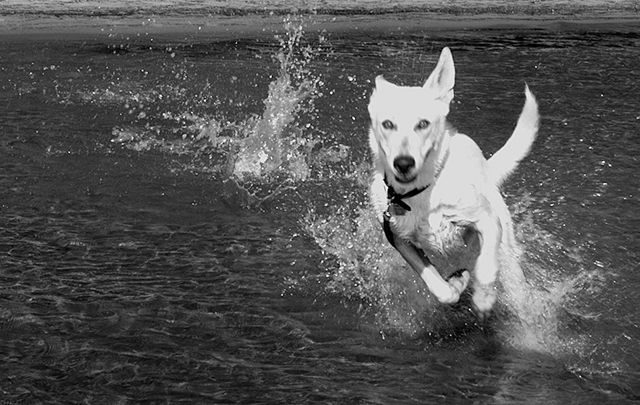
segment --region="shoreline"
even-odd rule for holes
[[[132,6],[121,0],[109,1],[97,0],[78,3],[72,0],[53,1],[49,0],[10,0],[0,3],[0,42],[11,41],[62,39],[94,40],[125,39],[130,41],[169,38],[230,40],[236,38],[262,37],[282,32],[283,18],[289,14],[301,15],[308,22],[307,31],[325,31],[336,34],[386,32],[390,34],[400,29],[404,32],[432,32],[496,30],[597,31],[640,32],[640,2],[636,0],[619,1],[612,5],[603,1],[584,1],[577,5],[571,2],[541,0],[531,1],[517,0],[509,2],[499,0],[481,1],[477,0],[451,1],[444,5],[435,1],[401,1],[385,6],[383,1],[375,0],[359,2],[357,6],[350,6],[353,2],[329,0],[322,2],[322,7],[296,0],[266,1],[259,7],[247,0],[180,2],[167,0],[141,1]]]

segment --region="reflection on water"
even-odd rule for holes
[[[0,388],[8,403],[559,403],[630,403],[640,398],[638,338],[637,219],[637,107],[637,36],[615,34],[476,32],[471,33],[331,35],[305,35],[301,21],[286,19],[280,39],[117,44],[67,41],[5,43],[1,60],[0,174],[0,356],[4,364]],[[471,311],[468,296],[455,306],[438,305],[388,245],[366,204],[367,167],[366,108],[372,78],[381,72],[400,83],[417,84],[427,76],[444,44],[453,48],[458,78],[451,120],[460,130],[473,136],[488,155],[498,149],[509,135],[520,111],[522,82],[526,80],[541,101],[542,130],[532,153],[504,191],[514,216],[529,286],[521,312],[509,312],[499,305],[491,321],[480,324]]]

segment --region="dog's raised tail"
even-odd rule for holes
[[[496,152],[488,161],[492,177],[498,186],[501,186],[504,181],[511,175],[521,161],[529,152],[538,132],[539,120],[538,106],[535,98],[527,86],[525,86],[525,91],[526,101],[514,131],[503,147]]]

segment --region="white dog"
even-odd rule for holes
[[[375,167],[370,192],[371,201],[390,241],[408,263],[423,279],[431,293],[442,303],[456,303],[473,275],[473,303],[480,316],[487,315],[496,300],[496,280],[498,272],[521,272],[520,267],[507,268],[512,261],[504,255],[515,255],[516,248],[510,214],[500,192],[500,186],[528,153],[537,134],[539,118],[536,100],[526,86],[526,101],[514,132],[504,146],[487,161],[474,140],[457,132],[446,121],[452,99],[455,76],[453,59],[449,48],[444,48],[435,69],[422,87],[402,87],[389,83],[381,76],[376,77],[376,87],[371,97],[369,108],[371,118],[370,141]]]

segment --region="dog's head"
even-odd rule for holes
[[[435,69],[422,87],[401,87],[388,82],[381,76],[376,77],[376,86],[370,100],[369,109],[372,123],[370,141],[372,150],[380,164],[384,165],[385,174],[391,183],[412,186],[425,186],[433,181],[446,132],[446,118],[453,95],[455,73],[452,55],[448,48],[444,48]]]

